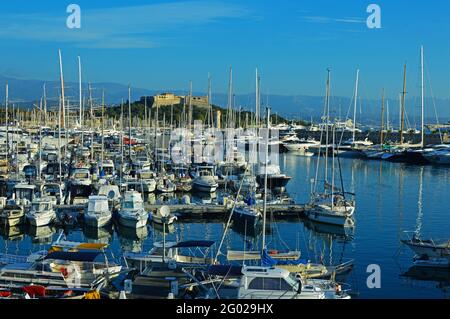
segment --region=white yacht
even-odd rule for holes
[[[87,208],[85,211],[84,220],[86,225],[91,227],[95,227],[99,228],[105,226],[110,223],[112,218],[112,214],[109,208],[108,198],[105,196],[90,196],[89,199]]]
[[[275,164],[271,164],[267,165],[262,164],[259,169],[259,173],[257,175],[257,181],[260,186],[265,186],[265,181],[266,171],[267,169],[267,179],[268,183],[267,184],[269,189],[279,189],[284,190],[286,186],[292,178],[283,173],[282,175],[279,165]]]
[[[310,139],[306,140],[304,139],[300,139],[302,140],[292,141],[288,141],[284,143],[283,144],[283,145],[288,151],[293,152],[307,153],[311,154],[311,152],[309,152],[309,148],[312,147],[316,147],[320,146],[320,142],[313,140],[315,139]]]
[[[355,203],[346,199],[340,194],[336,194],[332,195],[323,195],[316,199],[313,205],[313,208],[305,213],[308,218],[313,221],[323,223],[341,226],[349,226],[353,224],[353,220],[352,217],[354,213],[355,209]]]
[[[127,191],[124,195],[122,202],[121,208],[119,212],[119,223],[125,227],[136,228],[140,228],[146,226],[149,215],[145,210],[141,194],[135,191]]]
[[[320,285],[326,281],[318,281],[314,280],[306,281],[283,269],[272,267],[243,266],[242,271],[242,276],[238,290],[238,299],[351,299],[347,294],[339,292],[339,289],[333,290]]]
[[[193,188],[198,191],[201,192],[212,193],[216,192],[217,189],[219,185],[218,184],[216,180],[212,171],[212,167],[199,167],[197,175],[193,182]]]
[[[36,199],[32,202],[31,209],[26,215],[27,219],[31,225],[37,227],[46,226],[52,223],[56,218],[56,214],[53,208],[52,199],[45,197]]]

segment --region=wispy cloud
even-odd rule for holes
[[[163,45],[160,40],[166,34],[193,26],[206,25],[223,19],[247,17],[250,13],[246,7],[219,1],[210,1],[202,0],[123,7],[118,7],[103,9],[82,9],[81,29],[77,30],[66,28],[66,21],[68,14],[57,15],[53,14],[38,14],[34,13],[17,15],[0,14],[0,38],[38,41],[71,43],[80,47],[95,48],[148,48]]]
[[[324,16],[302,16],[302,20],[307,22],[310,23],[320,23],[324,24],[337,23],[345,23],[358,24],[362,24],[366,23],[366,20],[357,17],[343,18],[336,18]]]

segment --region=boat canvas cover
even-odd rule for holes
[[[296,265],[307,264],[308,262],[309,261],[299,258],[296,260],[284,260],[286,261],[280,260],[276,260],[270,256],[266,248],[263,252],[261,259],[262,263],[262,265],[268,267],[272,267],[278,265]]]
[[[224,265],[212,265],[207,268],[207,272],[209,275],[216,276],[223,276],[223,277],[227,276],[234,277],[238,277],[242,275],[242,266]]]
[[[215,242],[213,241],[183,241],[185,242],[180,242],[170,248],[186,248],[199,247],[203,247],[207,248],[212,246]]]
[[[47,260],[62,260],[66,261],[85,262],[94,262],[99,255],[101,255],[101,252],[94,251],[90,251],[70,252],[57,251],[49,254],[44,258]]]

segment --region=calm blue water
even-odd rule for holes
[[[449,270],[439,274],[433,273],[421,273],[431,281],[407,278],[400,275],[411,268],[413,254],[399,243],[404,231],[413,231],[419,228],[423,237],[449,238],[450,221],[449,217],[450,211],[448,202],[450,179],[450,168],[429,166],[419,167],[384,162],[341,159],[344,183],[347,191],[355,192],[357,204],[355,231],[345,234],[338,229],[309,224],[300,220],[286,221],[273,220],[272,228],[268,236],[268,247],[275,249],[301,249],[303,257],[316,261],[321,260],[328,264],[353,259],[357,265],[347,279],[359,298],[448,298],[450,287]],[[118,229],[102,230],[90,233],[79,230],[71,232],[68,239],[109,242],[116,257],[120,257],[122,251],[137,251],[150,249],[154,240],[161,240],[161,231],[149,228],[139,232]],[[25,254],[47,248],[49,243],[58,237],[56,229],[46,228],[40,230],[24,229],[0,230],[0,252]],[[288,186],[287,192],[300,204],[309,201],[310,181],[315,175],[316,159],[289,154],[281,156],[281,167],[288,174],[294,177]],[[177,224],[169,236],[169,240],[213,240],[219,242],[224,229],[224,223],[217,220],[208,222],[201,221]],[[240,249],[259,248],[260,238],[234,230],[227,235],[225,242],[226,248]],[[381,289],[369,289],[366,284],[367,276],[366,269],[369,264],[378,264],[381,268]]]

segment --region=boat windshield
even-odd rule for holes
[[[109,209],[108,202],[107,200],[101,201],[90,201],[88,205],[88,211],[94,212],[97,211],[108,211]]]
[[[142,202],[129,201],[125,201],[123,205],[123,208],[126,209],[135,210],[142,209],[143,207]]]
[[[37,212],[46,212],[51,210],[51,208],[49,203],[36,203],[32,204],[32,209]]]
[[[83,173],[79,172],[81,173],[76,173],[73,175],[75,179],[88,179],[89,177],[89,173],[81,172]]]

